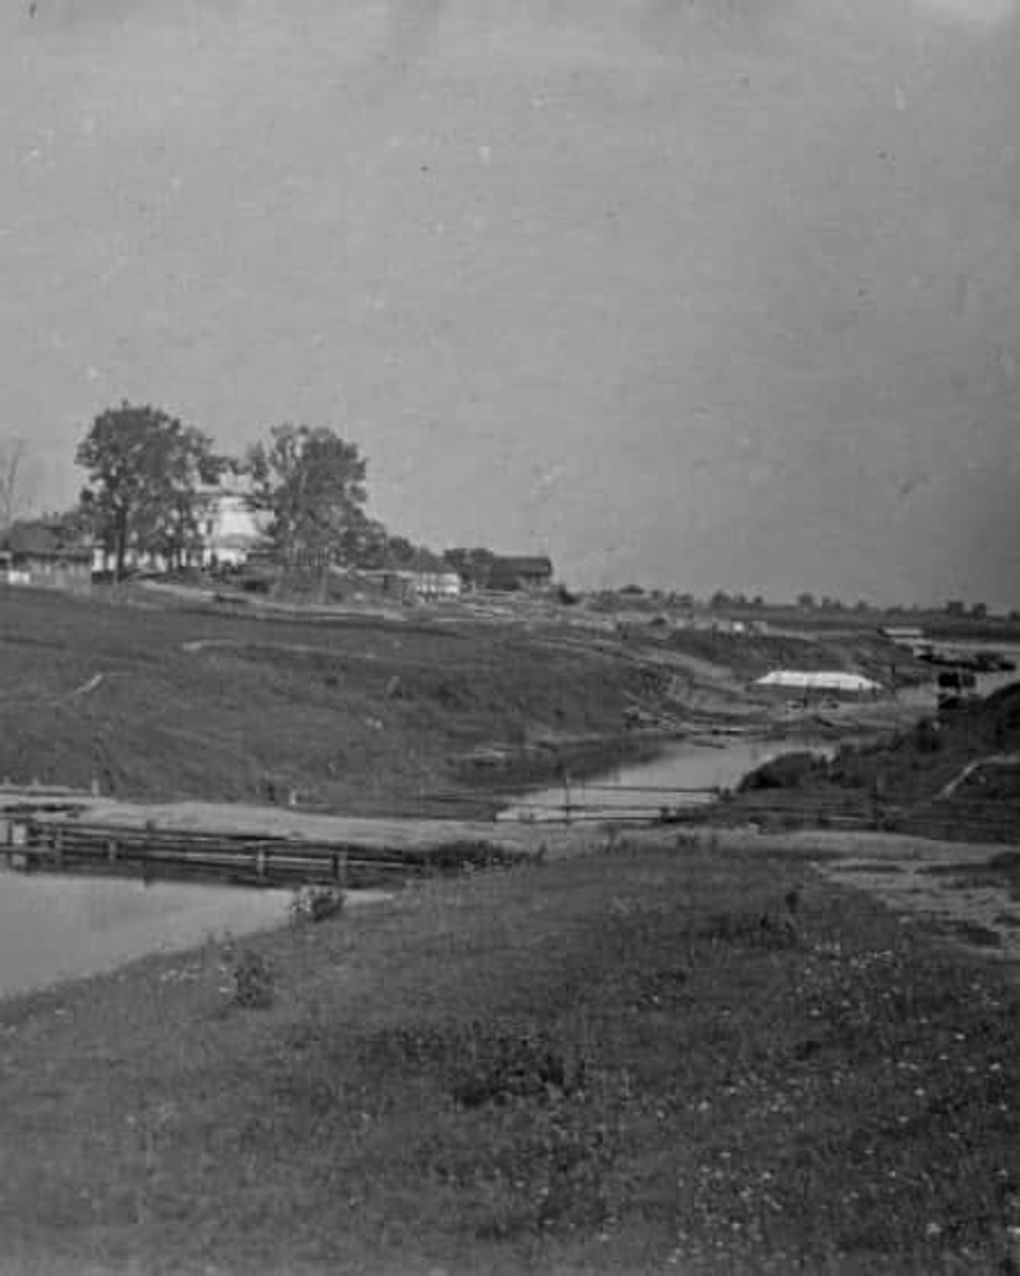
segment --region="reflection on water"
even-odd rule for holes
[[[136,880],[77,877],[0,871],[0,996],[41,987],[65,978],[97,973],[152,952],[190,948],[210,937],[246,933],[283,924],[291,898],[290,892],[176,883],[145,884]]]
[[[684,790],[708,790],[734,787],[745,774],[781,753],[805,749],[831,756],[836,747],[832,742],[805,738],[780,740],[734,740],[714,746],[689,743],[677,744],[653,761],[624,767],[588,783],[572,783],[569,790],[570,804],[592,810],[600,807],[607,817],[662,806],[674,807],[707,800],[703,793],[686,794]],[[531,794],[499,814],[501,819],[561,819],[567,790],[561,785]]]

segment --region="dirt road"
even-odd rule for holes
[[[740,830],[725,831],[698,830],[693,836],[722,850],[754,847],[764,851],[802,852],[809,861],[814,850],[819,854],[815,864],[827,879],[871,894],[899,913],[928,921],[949,940],[1014,967],[1020,979],[1020,849],[999,844],[945,842],[883,832],[811,830],[766,834]]]

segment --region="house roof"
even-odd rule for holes
[[[552,571],[552,562],[547,556],[498,556],[493,560],[492,568],[497,571],[522,575],[550,575]]]
[[[9,551],[11,559],[15,562],[34,561],[38,562],[86,564],[90,566],[93,560],[93,552],[91,548],[79,546],[52,548],[23,548],[15,546]]]
[[[92,546],[83,542],[72,544],[62,543],[57,530],[42,521],[12,525],[5,539],[7,549],[16,556],[50,560],[92,560]]]

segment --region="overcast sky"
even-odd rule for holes
[[[1020,607],[1020,20],[1007,0],[134,0],[10,0],[0,16],[0,432],[31,439],[36,502],[66,504],[82,482],[70,459],[93,414],[123,397],[158,404],[207,429],[225,449],[239,450],[277,420],[336,426],[368,455],[373,510],[394,528],[436,546],[483,543],[506,551],[547,552],[576,586],[635,581],[706,592],[718,587],[790,597],[801,590],[917,602],[957,596]]]

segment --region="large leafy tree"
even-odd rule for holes
[[[172,562],[180,562],[197,535],[202,485],[216,481],[225,463],[215,453],[210,439],[201,431],[156,408],[122,401],[119,407],[108,409],[96,417],[76,453],[76,462],[88,472],[90,483],[85,499],[92,516],[96,533],[115,557],[117,576],[123,576],[129,549],[162,555]]]
[[[379,526],[365,515],[367,464],[356,447],[329,428],[282,424],[271,428],[268,438],[255,444],[248,452],[246,468],[251,480],[251,505],[269,514],[268,536],[281,556],[291,564],[308,556],[328,561],[355,562],[379,539]]]
[[[476,588],[487,588],[497,556],[494,552],[484,547],[465,548],[458,547],[446,550],[443,557],[446,565],[452,570],[457,572],[467,583]]]

